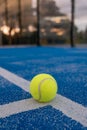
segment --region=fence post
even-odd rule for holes
[[[18,19],[20,31],[21,34],[22,32],[22,26],[21,13],[21,0],[18,0]]]
[[[74,47],[75,46],[74,41],[74,25],[75,13],[75,0],[71,0],[71,24],[70,37],[71,47]]]
[[[41,1],[37,0],[37,46],[40,46],[40,12],[39,5],[40,5],[39,2]]]

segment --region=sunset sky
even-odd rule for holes
[[[75,23],[77,26],[79,30],[84,30],[87,26],[87,0],[75,0],[76,5],[74,6],[76,7],[75,10]],[[70,18],[71,4],[71,0],[55,0],[57,5],[58,5],[59,8],[60,6],[60,11],[62,11],[62,12],[67,14],[69,17]],[[33,0],[33,4],[35,7],[36,0]]]

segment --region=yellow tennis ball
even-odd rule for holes
[[[30,86],[30,92],[33,98],[36,100],[40,102],[48,102],[54,99],[56,95],[58,87],[57,84],[56,80],[50,75],[48,74],[40,74],[36,75],[31,81]]]

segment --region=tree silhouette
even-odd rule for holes
[[[41,0],[40,3],[40,16],[44,17],[47,16],[51,16],[49,17],[56,16],[62,16],[63,15],[64,17],[64,14],[60,12],[59,7],[57,6],[55,1],[53,0],[43,0],[45,1]]]
[[[7,0],[3,1],[5,2],[5,20],[7,26],[8,24],[8,10],[7,6],[8,2]]]

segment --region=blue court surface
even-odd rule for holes
[[[87,130],[87,48],[73,48],[43,47],[15,47],[11,48],[7,47],[9,48],[0,48],[0,130]],[[34,100],[31,95],[29,91],[29,86],[31,79],[36,75],[41,73],[47,73],[52,75],[56,80],[58,84],[58,92],[55,99],[52,101],[48,103],[40,103]]]

